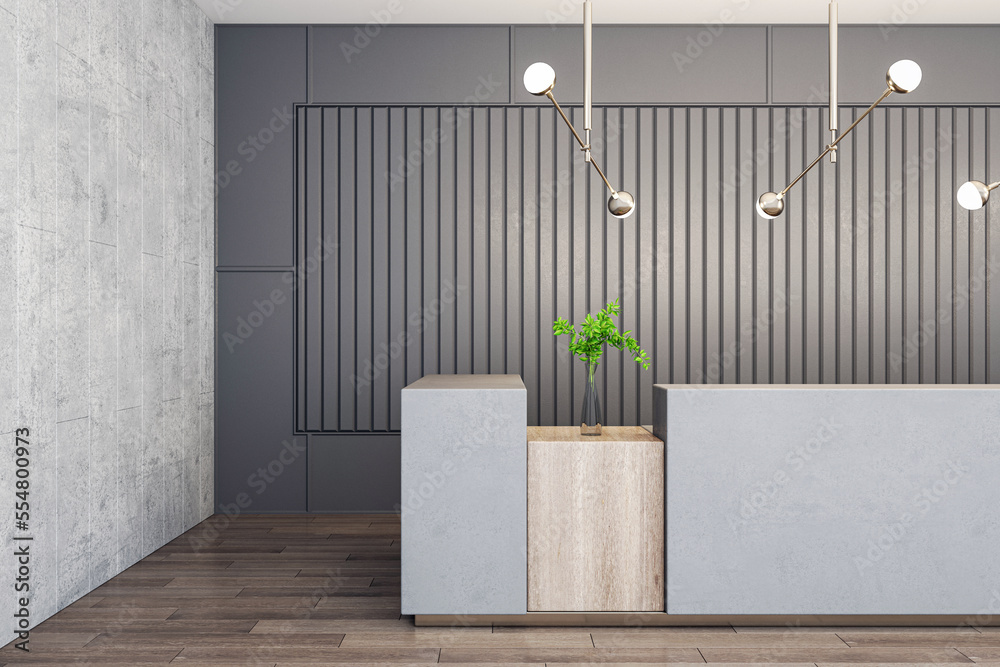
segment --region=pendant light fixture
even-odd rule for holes
[[[988,185],[980,181],[972,180],[962,185],[957,192],[957,200],[962,207],[970,211],[982,208],[988,200],[991,191],[1000,186],[1000,181]]]
[[[837,136],[837,117],[838,113],[837,86],[837,44],[838,40],[837,25],[837,4],[835,0],[830,3],[829,19],[830,83],[830,120],[831,142],[819,156],[802,171],[789,185],[779,192],[767,192],[760,196],[756,206],[758,214],[765,219],[774,219],[784,211],[784,198],[788,191],[828,154],[832,155],[830,160],[835,163],[837,146],[874,108],[894,92],[905,94],[917,88],[921,80],[922,73],[918,64],[910,60],[899,60],[888,69],[886,76],[887,87],[880,97],[841,134]]]
[[[629,192],[616,190],[612,185],[591,154],[592,108],[592,0],[587,0],[583,3],[584,15],[584,131],[586,139],[582,139],[552,93],[556,80],[555,70],[546,63],[538,62],[531,65],[526,69],[523,79],[525,87],[532,95],[547,97],[551,102],[569,128],[584,153],[585,162],[590,163],[600,176],[611,193],[608,203],[608,209],[613,216],[620,219],[628,218],[635,210],[635,199]]]

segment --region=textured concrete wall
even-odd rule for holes
[[[190,0],[0,0],[0,389],[0,509],[10,520],[0,522],[0,541],[9,545],[14,498],[14,431],[30,428],[30,530],[32,542],[32,625],[43,620],[211,514],[213,504],[214,376],[213,25]],[[0,586],[13,583],[13,557],[0,558]],[[0,617],[12,619],[13,593],[0,596]],[[0,640],[9,640],[13,622],[0,627]]]

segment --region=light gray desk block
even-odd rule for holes
[[[656,385],[654,433],[667,444],[667,612],[675,614],[980,614],[989,608],[1000,585],[1000,518],[995,511],[1000,499],[1000,392],[990,386],[708,386],[703,388]]]
[[[525,614],[527,609],[527,395],[519,375],[439,375],[427,376],[402,390],[401,424],[402,614]]]

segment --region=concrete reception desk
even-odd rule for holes
[[[666,442],[668,614],[980,615],[992,605],[1000,584],[1000,394],[991,386],[832,386],[709,386],[657,385],[654,389],[654,433]]]
[[[425,377],[402,390],[401,485],[401,593],[403,614],[524,614],[527,608],[527,469],[527,393],[519,375],[434,375]]]
[[[1000,608],[1000,392],[989,386],[858,386],[655,385],[653,435],[664,444],[664,531],[641,529],[664,548],[663,612],[598,609],[561,613],[528,611],[530,568],[528,539],[526,391],[518,376],[434,376],[403,389],[402,478],[402,613],[416,615],[418,623],[519,624],[785,624],[887,624],[998,623]],[[578,489],[585,500],[594,490]]]

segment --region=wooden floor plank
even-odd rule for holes
[[[175,577],[166,584],[165,588],[188,588],[200,586],[213,587],[222,587],[235,586],[250,588],[314,589],[320,587],[371,588],[373,577],[283,577],[261,576],[225,577]]]
[[[487,649],[548,648],[594,648],[590,634],[586,629],[574,630],[568,629],[560,633],[534,634],[513,634],[503,635],[493,634],[490,628],[431,629],[427,628],[420,631],[388,633],[384,632],[362,632],[348,633],[340,645],[345,648],[389,647],[408,648],[446,648],[457,647],[464,648],[473,647]]]
[[[322,633],[345,634],[361,632],[370,633],[398,633],[403,632],[416,633],[439,632],[442,628],[432,628],[416,627],[411,619],[405,618],[390,620],[339,620],[309,619],[285,621],[270,621],[262,620],[253,627],[250,634],[311,633]],[[473,632],[490,634],[492,630],[488,627],[467,629]]]
[[[593,645],[598,648],[662,648],[679,647],[704,648],[744,648],[748,649],[761,648],[786,647],[845,648],[845,643],[834,633],[786,633],[778,632],[741,635],[737,633],[686,633],[670,632],[632,633],[616,632],[593,632]]]
[[[0,650],[0,660],[8,665],[19,664],[50,663],[62,665],[75,664],[79,661],[89,661],[99,665],[114,664],[133,665],[140,662],[167,664],[178,655],[178,649],[149,649],[138,652],[133,648],[111,649],[106,648],[94,649],[66,648],[34,649],[29,653],[5,649]]]
[[[439,649],[430,648],[408,649],[345,649],[339,648],[255,649],[197,647],[187,647],[172,661],[177,664],[193,662],[241,662],[252,665],[254,660],[290,664],[312,663],[317,664],[353,664],[378,662],[393,663],[434,663],[438,661]]]
[[[262,608],[258,606],[243,608],[213,607],[178,609],[171,618],[177,620],[224,620],[251,619],[263,621],[323,620],[338,620],[342,621],[355,620],[361,622],[370,621],[375,624],[382,620],[397,620],[401,617],[398,604],[393,608],[384,609],[376,608],[338,608],[334,607],[314,608],[301,607],[297,608]]]
[[[839,632],[840,637],[850,646],[868,647],[872,646],[891,647],[907,647],[911,646],[932,647],[993,647],[1000,650],[1000,633],[989,633],[985,634],[974,632],[955,631],[949,632],[924,632],[914,631],[892,632],[887,631],[871,633],[865,631]]]
[[[765,632],[770,633],[778,631],[783,632],[824,632],[847,633],[903,633],[953,633],[958,632],[970,634],[980,634],[977,630],[970,626],[948,626],[944,627],[926,626],[903,627],[893,626],[803,626],[789,625],[785,627],[763,626],[734,626],[734,630],[739,633],[752,633]]]
[[[176,633],[186,633],[193,636],[198,635],[226,634],[239,633],[246,634],[255,626],[256,620],[247,619],[241,620],[219,620],[209,625],[199,621],[170,620],[158,621],[141,620],[130,622],[102,618],[88,619],[62,619],[57,616],[41,625],[35,632],[43,629],[47,632],[91,632],[95,634],[112,635],[129,634],[140,635],[165,632]]]
[[[1000,648],[994,647],[976,647],[963,643],[959,643],[957,648],[961,653],[978,663],[992,661],[1000,662]]]
[[[846,646],[842,648],[702,648],[701,653],[708,663],[783,662],[808,662],[865,663],[922,663],[926,662],[943,664],[972,662],[955,648],[920,648],[916,647],[894,648],[854,648]]]
[[[99,647],[117,648],[130,647],[145,648],[149,647],[158,648],[211,647],[241,649],[258,649],[275,650],[283,648],[293,652],[303,648],[318,649],[336,648],[340,646],[344,635],[322,634],[251,635],[244,633],[228,633],[198,634],[190,632],[173,632],[168,629],[163,631],[141,633],[122,633],[115,635],[98,635],[88,644],[86,648]]]
[[[695,648],[642,649],[516,648],[498,649],[442,648],[440,658],[441,663],[468,662],[535,662],[556,663],[577,662],[591,664],[622,663],[651,663],[702,662],[701,655]]]

